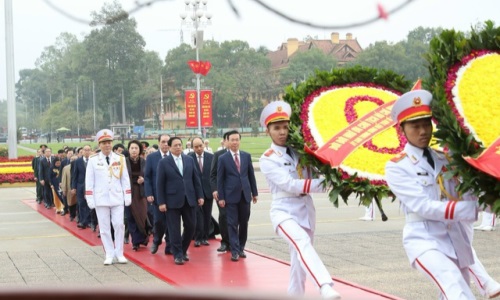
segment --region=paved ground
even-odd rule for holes
[[[34,198],[34,188],[0,188],[0,287],[60,286],[62,282],[65,286],[115,286],[173,288],[132,263],[107,267],[102,266],[103,251],[101,247],[91,247],[37,213],[20,201]],[[359,221],[358,217],[363,216],[364,208],[358,206],[355,200],[346,205],[342,203],[335,209],[322,194],[315,196],[318,219],[315,246],[333,276],[340,278],[407,299],[435,299],[437,294],[435,288],[416,271],[410,268],[401,244],[401,232],[404,225],[404,218],[398,211],[398,203],[385,202],[385,209],[390,221],[382,222],[379,218],[372,222]],[[252,207],[252,214],[250,224],[250,235],[247,247],[253,250],[288,261],[288,250],[286,244],[273,233],[269,218],[270,194],[261,193],[258,203]],[[498,263],[500,238],[499,230],[491,232],[476,232],[474,246],[483,263],[493,277],[500,280],[500,267]],[[261,173],[257,172],[258,184],[262,189],[268,188]],[[213,215],[217,215],[216,208]]]

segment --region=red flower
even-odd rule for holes
[[[0,183],[9,183],[28,182],[34,182],[34,174],[31,172],[26,172],[26,173],[6,174],[0,174]]]
[[[21,156],[16,159],[10,159],[6,157],[0,157],[0,162],[31,162],[33,158],[33,156]]]

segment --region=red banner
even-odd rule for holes
[[[197,94],[196,90],[185,90],[186,112],[186,128],[198,128],[198,113],[197,98]],[[201,127],[213,127],[212,101],[212,90],[200,90],[201,114]]]
[[[201,99],[200,98],[201,106],[201,127],[212,127],[213,125],[212,104],[212,90],[202,90],[200,91]]]
[[[481,155],[476,158],[468,157],[463,157],[469,164],[483,172],[484,172],[500,180],[500,136],[496,141],[485,150]]]
[[[315,152],[306,147],[306,151],[315,155],[318,159],[324,163],[330,163],[332,168],[339,166],[345,158],[346,158],[357,148],[373,138],[375,136],[391,127],[395,124],[390,117],[390,111],[395,101],[390,101],[370,112],[349,125],[349,126],[334,136],[325,144]]]
[[[198,128],[197,123],[198,125],[197,118],[197,99],[196,94],[197,96],[196,90],[186,90],[185,93],[185,97],[186,119],[186,127],[191,128]]]

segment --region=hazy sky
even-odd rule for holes
[[[419,26],[452,28],[465,31],[475,24],[490,19],[500,26],[500,0],[414,0],[398,13],[391,15],[387,21],[381,20],[366,26],[346,29],[336,29],[320,30],[292,23],[268,12],[252,0],[231,0],[241,13],[239,18],[233,13],[227,0],[208,0],[208,10],[213,14],[212,25],[205,27],[205,39],[213,39],[218,41],[238,39],[248,41],[251,47],[264,46],[273,51],[289,38],[301,39],[309,35],[315,37],[329,39],[331,32],[339,32],[341,38],[345,38],[346,33],[352,33],[358,40],[362,47],[366,47],[371,43],[382,40],[396,42],[404,39],[409,31]],[[81,41],[90,31],[90,27],[60,14],[48,6],[44,0],[13,0],[14,43],[16,83],[19,70],[35,67],[35,61],[46,47],[54,44],[57,36],[62,32],[74,33]],[[364,21],[377,15],[377,3],[380,3],[388,10],[406,1],[402,0],[261,0],[277,9],[296,18],[315,23],[329,25],[345,25]],[[185,42],[190,42],[192,29],[181,25],[180,13],[184,11],[184,0],[166,0],[156,2],[132,15],[138,23],[138,30],[146,42],[146,49],[158,52],[163,61],[167,51],[180,45],[181,28]],[[99,11],[105,1],[101,0],[49,0],[53,4],[76,18],[90,21],[90,11]],[[6,99],[5,54],[5,24],[4,1],[0,1],[0,99]],[[132,9],[137,1],[143,3],[151,0],[119,0],[126,11]],[[203,60],[203,49],[199,57]]]

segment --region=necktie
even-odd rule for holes
[[[293,158],[292,152],[290,148],[288,146],[286,149],[286,153],[292,158]]]
[[[50,166],[50,160],[51,159],[47,158],[47,161]]]
[[[84,163],[85,167],[87,167],[88,159],[86,158],[84,158]]]
[[[199,166],[201,171],[203,171],[203,169],[202,156],[200,155],[198,156],[198,160]]]
[[[109,163],[109,156],[106,156],[106,161],[109,166],[110,161]]]
[[[434,162],[430,152],[428,148],[424,148],[423,153],[424,156],[426,157],[427,161],[432,168],[434,169]]]
[[[237,168],[238,172],[240,172],[240,162],[238,158],[238,153],[235,153],[234,156],[235,163]]]
[[[167,156],[167,154],[165,154],[164,153],[163,158],[166,158]]]
[[[179,157],[176,158],[176,163],[178,168],[181,175],[183,175],[183,172],[181,162],[181,158]]]

